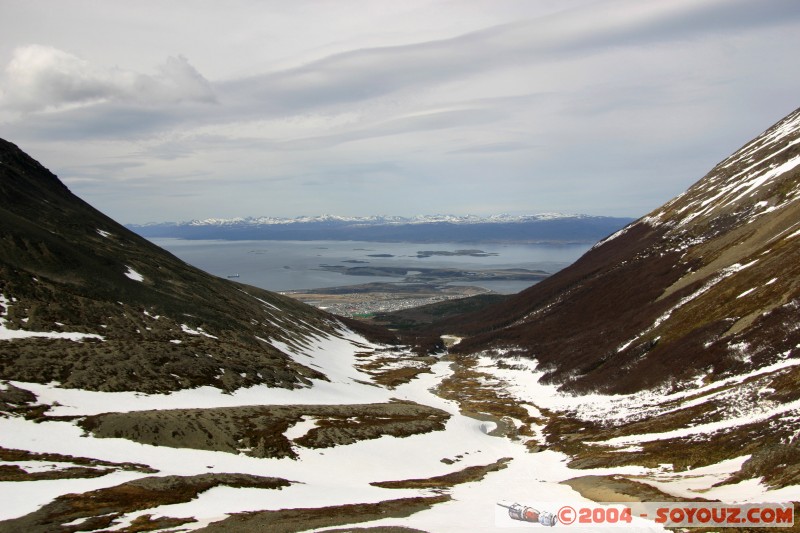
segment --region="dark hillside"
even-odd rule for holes
[[[510,295],[492,294],[483,294],[469,297],[450,300],[397,311],[377,313],[370,319],[372,323],[400,331],[415,331],[428,325],[442,322],[452,317],[460,317],[467,313],[476,312],[508,299]]]
[[[280,295],[213,277],[188,265],[92,208],[73,194],[54,175],[10,142],[0,140],[0,379],[42,382],[58,381],[67,387],[109,390],[165,391],[207,384],[229,389],[261,383],[283,387],[297,387],[319,373],[299,364],[268,342],[272,338],[291,344],[314,332],[334,333],[339,326],[329,315]]]

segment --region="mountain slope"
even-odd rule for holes
[[[229,390],[259,384],[291,388],[308,384],[308,378],[323,378],[318,371],[298,363],[274,345],[272,339],[293,345],[312,335],[335,333],[342,325],[325,314],[280,295],[213,277],[188,265],[106,217],[72,194],[55,176],[12,144],[0,139],[0,339],[0,373],[0,378],[42,383],[57,381],[64,386],[96,390],[127,390],[159,392],[209,385]]]
[[[440,327],[470,337],[457,346],[462,354],[500,347],[534,357],[548,370],[544,378],[575,391],[633,392],[668,383],[678,387],[701,378],[710,382],[725,376],[745,373],[793,355],[800,341],[797,320],[800,298],[800,167],[800,112],[795,111],[721,163],[683,194],[595,246],[572,266],[479,316],[463,317]]]

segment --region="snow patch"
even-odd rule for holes
[[[317,427],[317,417],[303,416],[300,421],[299,421],[285,431],[284,435],[288,440],[293,441],[306,435],[311,430]]]
[[[719,421],[687,427],[665,432],[634,435],[617,437],[605,441],[587,442],[590,444],[611,445],[611,446],[637,444],[659,440],[664,440],[688,437],[700,434],[707,435],[723,430],[760,422],[777,415],[800,410],[800,399],[771,408],[760,410],[756,408],[750,413],[744,416],[731,418]]]
[[[786,140],[780,148],[767,150],[768,155],[755,161],[755,153],[764,150],[769,146],[796,132],[800,124],[800,116],[794,116],[770,132],[765,133],[717,167],[719,172],[733,164],[743,162],[747,164],[745,168],[721,181],[723,177],[720,173],[703,181],[697,186],[691,189],[695,199],[687,204],[679,214],[689,207],[696,208],[678,223],[681,227],[696,218],[709,215],[717,209],[733,206],[742,199],[754,196],[759,189],[779,176],[791,171],[800,164],[800,156],[795,156],[779,164],[775,162],[768,164],[773,159],[800,143],[800,139]],[[759,216],[778,209],[795,199],[789,199],[784,204],[771,206],[765,201],[757,202],[748,222]]]
[[[7,328],[8,320],[4,317],[8,316],[11,303],[3,294],[0,294],[0,305],[4,310],[0,315],[0,341],[9,341],[21,339],[38,338],[47,338],[67,340],[78,342],[90,339],[105,341],[104,337],[96,334],[92,334],[75,332],[61,332],[51,331],[47,332],[12,329]]]
[[[259,301],[266,306],[272,309],[278,311],[282,311],[278,307],[260,298],[256,297],[254,297],[255,299]]]
[[[785,237],[785,239],[790,239],[796,237],[800,235],[800,230],[798,230]]]
[[[800,365],[800,358],[787,358],[744,374],[733,376],[706,384],[699,377],[694,384],[681,391],[653,390],[630,394],[607,395],[594,393],[577,395],[559,392],[558,385],[539,383],[545,372],[535,359],[521,358],[504,358],[505,363],[513,361],[513,365],[496,366],[496,360],[488,355],[479,356],[477,370],[504,380],[506,391],[521,401],[554,411],[568,412],[582,420],[606,420],[615,424],[634,421],[711,401],[727,407],[736,402],[731,397],[733,386]]]
[[[756,288],[752,288],[743,292],[736,297],[738,299],[748,295],[756,290]]]
[[[185,324],[181,324],[181,328],[183,332],[192,335],[203,336],[214,339],[218,339],[218,337],[210,334],[204,331],[202,327],[198,327],[194,329]]]
[[[127,271],[124,273],[126,277],[134,281],[140,282],[144,282],[144,276],[136,271],[131,267],[126,265]]]
[[[635,222],[626,226],[607,237],[601,240],[591,247],[592,250],[598,248],[603,245],[621,236],[627,232],[631,228],[639,222],[648,222],[650,219],[646,220],[643,218],[639,221]]]
[[[652,325],[628,341],[622,344],[617,350],[618,352],[623,350],[631,344],[657,328],[671,317],[675,311],[705,293],[720,282],[736,273],[746,269],[758,262],[759,258],[745,264],[736,263],[719,271],[717,275],[708,281],[693,293],[681,299],[671,308],[666,311],[654,321]]]

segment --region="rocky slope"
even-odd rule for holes
[[[0,338],[10,342],[0,342],[0,378],[42,383],[59,382],[62,386],[96,390],[172,391],[206,384],[228,390],[259,384],[291,388],[306,385],[311,377],[322,377],[318,371],[293,360],[272,343],[271,339],[294,344],[311,335],[330,334],[342,326],[331,317],[280,295],[213,277],[188,265],[106,217],[72,194],[56,177],[12,144],[0,139]]]

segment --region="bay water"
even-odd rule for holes
[[[188,240],[171,238],[155,238],[150,240],[188,263],[213,275],[232,278],[239,282],[274,291],[303,290],[353,285],[375,282],[397,282],[403,278],[391,276],[354,276],[321,269],[322,265],[346,266],[401,267],[412,271],[422,268],[452,268],[470,270],[515,269],[542,270],[552,274],[572,263],[590,248],[591,244],[580,244],[392,243],[349,241],[263,241]],[[473,282],[453,282],[454,285],[475,285],[503,294],[516,293],[532,285],[534,281],[487,281]],[[433,255],[418,257],[419,251],[456,252],[460,250],[478,250],[486,252],[486,256],[458,255]]]

